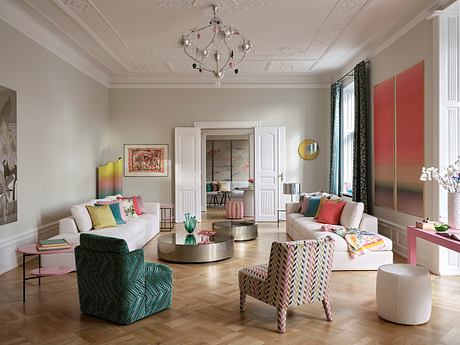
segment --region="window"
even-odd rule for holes
[[[353,176],[353,152],[354,130],[354,83],[352,83],[343,88],[342,109],[342,120],[341,127],[342,131],[341,136],[341,173],[340,184],[341,182],[340,190],[341,194],[347,196],[352,196]]]

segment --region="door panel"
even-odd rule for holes
[[[178,128],[175,129],[175,193],[176,215],[176,222],[183,222],[184,214],[188,212],[192,215],[196,216],[199,221],[201,220],[201,130],[198,128]]]

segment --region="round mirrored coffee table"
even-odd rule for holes
[[[161,235],[158,239],[158,255],[160,259],[167,261],[181,263],[202,263],[218,261],[227,259],[233,256],[233,236],[219,233],[208,237],[203,237],[196,234],[190,235],[184,232]]]
[[[219,234],[223,234],[232,235],[235,241],[244,241],[253,240],[257,238],[258,234],[258,225],[253,221],[247,221],[243,220],[241,221],[219,221],[213,223],[213,229]]]

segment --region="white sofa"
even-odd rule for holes
[[[392,241],[382,235],[380,235],[384,242],[387,249],[365,254],[356,258],[351,258],[348,251],[347,243],[343,238],[332,232],[320,231],[323,224],[316,222],[313,217],[304,217],[303,214],[298,213],[298,203],[288,203],[286,206],[286,230],[288,235],[294,240],[315,239],[327,236],[332,236],[335,240],[335,248],[333,266],[333,270],[377,270],[379,266],[393,263]],[[361,230],[376,233],[378,233],[378,219],[375,217],[362,212],[358,208],[352,216],[355,218],[352,222]],[[357,204],[350,201],[346,201],[349,207],[347,209]]]
[[[146,213],[138,216],[137,218],[127,220],[125,224],[121,224],[114,227],[101,229],[97,230],[81,231],[81,216],[86,217],[85,211],[87,212],[85,206],[94,204],[101,199],[91,201],[81,204],[72,206],[72,213],[74,216],[61,219],[59,222],[59,234],[50,239],[65,239],[72,244],[79,244],[79,238],[81,233],[85,232],[103,236],[119,238],[125,240],[130,251],[144,247],[148,242],[160,232],[160,204],[155,202],[144,202]],[[42,267],[57,266],[71,266],[75,271],[75,260],[74,253],[42,255]],[[79,218],[77,222],[75,218]],[[77,225],[78,221],[80,228]]]

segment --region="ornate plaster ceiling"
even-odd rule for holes
[[[23,0],[28,7],[73,41],[96,61],[106,67],[115,78],[130,78],[152,76],[171,77],[178,81],[183,76],[188,78],[192,71],[191,64],[177,44],[180,34],[206,22],[210,16],[210,4],[219,4],[220,16],[225,23],[231,23],[254,42],[255,48],[240,69],[244,73],[261,77],[277,75],[309,75],[326,74],[339,69],[347,63],[342,57],[352,54],[358,45],[376,44],[428,6],[432,6],[436,1],[430,0],[237,0]],[[376,24],[372,27],[366,27],[371,19]]]

